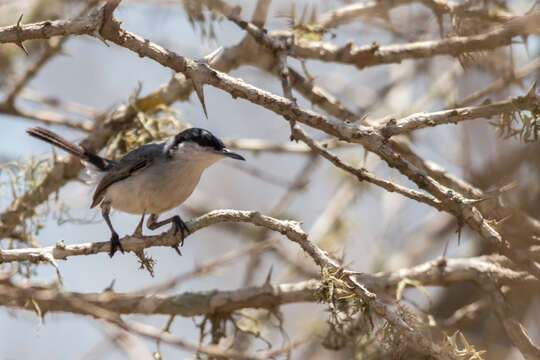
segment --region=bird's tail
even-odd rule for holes
[[[58,135],[42,127],[36,127],[25,130],[30,136],[34,137],[58,147],[82,160],[91,164],[104,172],[114,166],[114,162],[99,156],[88,151],[81,146],[70,142]]]

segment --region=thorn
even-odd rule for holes
[[[513,181],[499,188],[497,192],[500,194],[507,192],[512,190],[518,186],[518,182],[517,181]]]
[[[535,81],[529,90],[526,95],[527,98],[536,99],[536,93],[537,81]]]
[[[22,42],[17,42],[16,45],[22,49],[25,53],[28,57],[29,56],[29,52],[27,50],[24,46]]]
[[[19,39],[20,35],[21,30],[22,32],[21,22],[23,18],[23,14],[21,14],[19,18],[15,27],[16,27],[17,31],[17,36]],[[18,40],[16,43],[16,45],[20,47],[25,53],[28,57],[29,56],[29,52],[27,50],[24,46],[22,40]]]
[[[528,34],[525,34],[521,35],[526,52],[528,58],[529,57],[530,59],[530,56],[528,42],[529,35]]]
[[[115,284],[116,279],[113,279],[109,285],[102,291],[105,292],[114,292],[113,288]]]
[[[209,64],[211,62],[222,52],[223,48],[222,45],[215,50],[208,54],[209,55],[204,56],[203,61],[207,64]]]
[[[482,105],[487,105],[492,104],[492,100],[490,98],[486,98],[481,104]]]
[[[68,52],[64,50],[60,50],[58,53],[58,55],[69,57],[73,57],[71,56],[73,55]]]
[[[179,256],[182,256],[182,254],[180,250],[178,245],[173,245],[172,248],[176,251]]]
[[[449,246],[450,238],[448,238],[445,243],[442,254],[440,259],[446,259],[448,247]],[[459,236],[458,238],[458,244],[459,242]],[[460,231],[459,235],[461,233]]]
[[[205,103],[204,96],[203,86],[201,82],[197,81],[191,77],[191,80],[198,98],[199,98],[200,101],[205,115],[208,120],[208,118],[207,111]]]
[[[457,228],[456,232],[458,235],[458,246],[460,246],[462,230],[464,225],[463,222],[464,221],[460,218],[458,218],[458,230]]]
[[[272,264],[267,275],[263,286],[271,286],[271,281],[273,270],[273,266]]]
[[[488,224],[493,227],[498,228],[498,226],[504,223],[509,220],[512,216],[512,214],[511,214],[504,217],[499,220],[487,220]]]
[[[365,113],[364,116],[363,114],[359,121],[360,124],[364,124],[370,114],[369,113]]]
[[[476,199],[469,199],[465,200],[466,205],[467,204],[475,204],[480,203],[484,201],[494,199],[506,192],[508,192],[512,190],[518,186],[518,182],[517,181],[513,181],[499,188],[490,191],[486,191],[484,197]]]
[[[438,12],[434,15],[436,15],[436,19],[438,24],[439,30],[439,35],[442,40],[444,37],[444,33],[443,18],[442,13]]]
[[[481,198],[475,199],[467,199],[463,202],[468,205],[472,205],[480,203],[485,201],[490,200],[494,198],[493,196],[486,196]]]
[[[93,37],[94,36],[101,41],[108,47],[110,47],[110,46],[107,42],[105,38],[103,38],[99,31],[99,30],[96,29],[93,33]]]
[[[55,268],[59,285],[61,286],[59,287],[63,287],[63,279],[59,269],[59,267],[52,254],[53,253],[48,252],[44,254],[44,258]]]

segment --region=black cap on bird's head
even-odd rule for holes
[[[246,161],[244,157],[227,149],[221,140],[208,131],[204,129],[198,128],[190,128],[178,133],[175,137],[175,144],[179,144],[187,142],[191,142],[216,153],[238,160],[242,160]]]

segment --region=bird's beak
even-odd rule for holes
[[[245,161],[245,158],[242,156],[238,154],[233,152],[230,150],[226,148],[224,148],[219,152],[223,155],[229,157],[233,159]]]

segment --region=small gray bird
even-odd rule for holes
[[[216,162],[227,157],[238,160],[245,160],[242,156],[227,149],[222,141],[206,130],[198,128],[187,129],[163,141],[146,144],[128,153],[118,162],[103,158],[86,150],[82,146],[72,143],[52,132],[40,127],[25,130],[28,134],[58,147],[79,158],[92,170],[97,170],[100,174],[94,194],[91,208],[100,205],[103,217],[111,232],[109,255],[112,257],[118,248],[124,252],[117,233],[112,226],[109,214],[111,208],[132,214],[142,214],[141,219],[135,231],[135,235],[141,235],[145,214],[150,214],[146,225],[151,231],[171,222],[175,235],[179,230],[183,241],[186,233],[189,234],[189,229],[178,214],[162,221],[157,221],[159,215],[180,205],[191,195],[197,185],[204,170]]]

